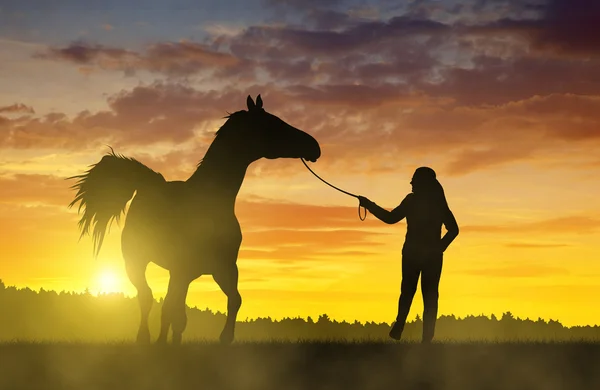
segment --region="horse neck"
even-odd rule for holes
[[[213,144],[207,152],[205,157],[194,173],[187,181],[200,192],[221,203],[233,206],[244,179],[248,166],[252,162],[229,149],[219,147]]]

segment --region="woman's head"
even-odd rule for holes
[[[437,181],[436,174],[434,170],[428,167],[420,167],[415,170],[411,181],[412,189],[414,193],[422,193],[429,192],[433,188]]]
[[[428,167],[420,167],[415,170],[411,182],[413,192],[420,197],[428,198],[433,202],[443,208],[448,207],[443,188],[437,179],[435,171]]]

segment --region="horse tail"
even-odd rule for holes
[[[107,154],[96,164],[92,165],[90,169],[83,174],[67,178],[67,180],[78,179],[77,183],[70,188],[78,191],[74,200],[68,205],[69,209],[79,201],[78,215],[83,210],[83,214],[78,224],[81,231],[80,239],[93,228],[94,256],[98,255],[104,239],[107,228],[109,229],[113,219],[118,223],[121,215],[125,210],[127,203],[134,195],[136,191],[165,182],[164,176],[156,172],[134,159],[115,154],[111,147],[111,153]]]

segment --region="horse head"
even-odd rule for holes
[[[278,117],[266,111],[263,107],[262,96],[258,95],[255,103],[249,95],[247,99],[247,111],[242,111],[247,123],[246,125],[249,130],[248,135],[244,141],[246,144],[246,150],[251,150],[253,153],[253,159],[265,158],[269,159],[284,158],[302,158],[309,161],[314,162],[320,157],[321,152],[319,144],[311,135],[290,125]]]

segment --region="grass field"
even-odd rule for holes
[[[0,388],[13,390],[72,389],[204,389],[283,389],[414,389],[485,390],[502,389],[511,390],[600,389],[600,344],[572,343],[517,343],[513,344],[475,343],[469,344],[435,343],[431,345],[393,343],[235,343],[229,346],[200,342],[184,344],[180,347],[140,347],[130,344],[42,343],[0,343]]]

